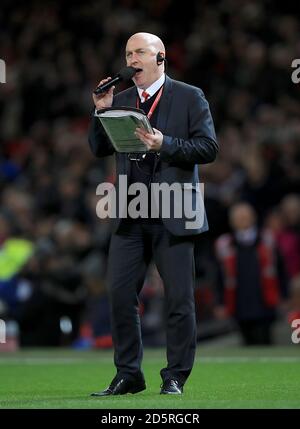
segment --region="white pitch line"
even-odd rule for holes
[[[4,358],[0,356],[0,365],[47,365],[76,364],[82,364],[80,363],[88,364],[89,362],[94,364],[103,362],[112,363],[112,357],[101,357],[99,354],[99,357],[85,359],[83,358],[41,358],[43,357],[35,358],[7,357]],[[200,357],[202,356],[196,358],[196,362],[200,364],[208,364],[212,363],[216,364],[231,363],[296,363],[300,362],[300,356],[298,357],[249,357]],[[148,358],[153,362],[160,362],[165,359],[161,358]],[[144,361],[148,361],[146,357]]]

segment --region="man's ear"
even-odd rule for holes
[[[158,52],[156,57],[157,63],[157,65],[161,65],[165,60],[165,58],[164,53],[160,52]]]

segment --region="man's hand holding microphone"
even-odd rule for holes
[[[94,103],[97,110],[108,108],[112,106],[113,98],[113,94],[115,87],[116,86],[112,86],[105,92],[101,92],[97,94],[96,95],[94,90],[93,95],[92,93]],[[97,88],[101,86],[110,81],[111,81],[111,77],[106,78],[100,81]]]

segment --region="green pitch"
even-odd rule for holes
[[[296,345],[285,348],[256,348],[224,349],[203,347],[200,343],[192,374],[185,386],[183,396],[159,396],[160,384],[159,370],[165,365],[165,350],[145,349],[143,366],[148,390],[134,395],[130,394],[115,397],[99,398],[88,397],[91,392],[101,390],[107,386],[115,374],[112,362],[112,352],[105,351],[39,350],[27,350],[12,354],[0,352],[0,408],[99,408],[111,409],[116,408],[142,408],[146,409],[165,408],[179,409],[188,408],[200,409],[205,408],[300,408],[300,346]]]

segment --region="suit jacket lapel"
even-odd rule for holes
[[[166,130],[169,112],[170,111],[172,94],[172,79],[170,79],[166,74],[166,76],[163,93],[159,105],[159,109],[157,123],[157,129],[164,133]]]
[[[166,133],[167,127],[168,116],[170,111],[171,106],[172,94],[172,79],[170,79],[166,74],[166,79],[165,81],[164,88],[161,100],[160,100],[158,116],[157,123],[157,129],[161,131],[164,135]],[[161,170],[165,169],[169,165],[165,162],[161,162]],[[155,171],[156,171],[158,160],[156,160]]]
[[[126,106],[131,107],[136,107],[137,91],[135,86],[133,87],[132,87],[130,91],[128,91],[127,95],[127,99]]]

